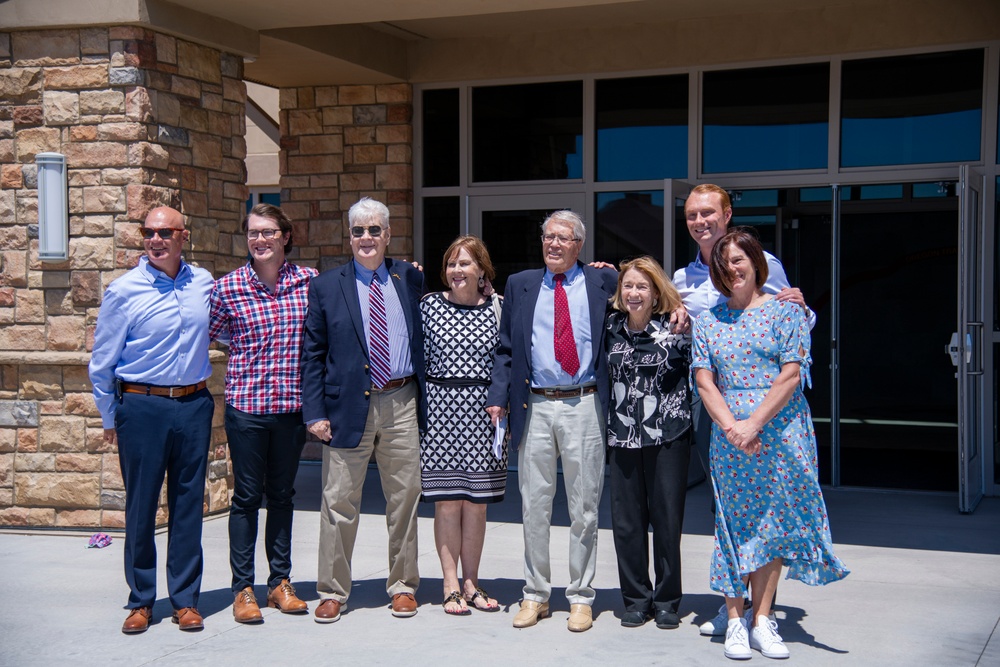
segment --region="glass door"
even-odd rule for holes
[[[486,243],[497,275],[494,288],[501,292],[509,275],[527,269],[541,268],[543,264],[540,226],[548,215],[556,210],[569,209],[577,213],[587,221],[585,195],[581,193],[559,193],[553,194],[469,196],[468,233],[478,236]],[[581,253],[581,259],[588,255],[587,248],[592,246],[585,245]],[[588,224],[589,238],[594,227]],[[592,239],[588,238],[588,244],[592,244]]]
[[[959,188],[960,204],[958,238],[958,329],[953,335],[948,350],[953,362],[956,366],[959,417],[961,421],[958,435],[959,455],[959,510],[964,513],[973,512],[983,495],[984,471],[982,412],[983,382],[983,341],[984,329],[980,285],[982,277],[980,255],[982,232],[982,173],[964,164],[960,169]]]

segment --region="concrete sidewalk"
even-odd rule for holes
[[[429,506],[421,508],[420,533],[422,583],[417,595],[420,612],[410,620],[391,617],[384,588],[387,569],[383,502],[374,468],[369,473],[354,563],[355,582],[348,609],[339,622],[328,626],[266,608],[264,625],[242,626],[232,620],[226,517],[207,519],[204,532],[205,570],[200,609],[207,619],[204,632],[183,634],[171,623],[163,570],[166,534],[160,534],[160,598],[154,608],[155,624],[144,634],[129,637],[120,633],[128,591],[122,575],[122,540],[102,550],[86,549],[87,537],[79,535],[7,532],[0,534],[0,562],[8,579],[0,599],[0,665],[138,665],[153,664],[274,665],[323,663],[432,665],[483,664],[631,664],[726,665],[721,639],[700,637],[696,626],[714,615],[722,599],[708,587],[708,564],[713,542],[707,483],[689,491],[683,547],[685,595],[680,629],[664,632],[651,623],[635,630],[619,626],[622,611],[606,491],[602,508],[594,629],[579,635],[566,631],[566,604],[568,518],[560,489],[552,530],[553,617],[522,631],[510,626],[520,598],[522,541],[519,500],[512,472],[507,501],[491,507],[481,574],[483,586],[504,605],[501,612],[452,618],[441,610],[442,587]],[[818,588],[782,581],[777,608],[779,630],[791,652],[790,662],[805,665],[1000,665],[1000,499],[986,499],[973,516],[958,515],[955,495],[842,490],[825,490],[838,555],[853,572],[845,581]],[[315,576],[318,533],[319,465],[300,466],[293,550],[295,582],[300,595],[316,608]],[[258,582],[267,576],[262,544],[258,544]],[[752,663],[770,662],[755,651]]]

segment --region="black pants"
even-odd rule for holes
[[[612,524],[618,564],[621,591],[626,611],[651,612],[662,610],[677,612],[682,594],[680,546],[691,449],[690,432],[668,445],[629,449],[609,447]],[[652,526],[653,557],[655,586],[651,586],[649,576],[649,526]]]
[[[279,414],[256,415],[240,411],[226,404],[225,423],[234,475],[234,492],[229,519],[230,555],[233,593],[255,584],[254,558],[258,529],[258,514],[265,494],[267,498],[267,513],[264,545],[270,569],[268,583],[270,589],[291,575],[291,536],[293,513],[294,482],[305,438],[305,429],[300,412]]]

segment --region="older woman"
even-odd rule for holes
[[[422,500],[435,503],[434,533],[443,573],[444,611],[452,615],[469,615],[471,606],[483,611],[499,611],[499,604],[479,586],[478,572],[485,534],[487,504],[503,501],[506,486],[507,450],[493,451],[494,429],[485,410],[487,391],[491,378],[494,350],[498,342],[500,299],[489,286],[495,274],[487,249],[479,237],[461,236],[445,251],[441,276],[449,290],[424,296],[421,306],[424,337],[428,403],[427,428],[421,443]],[[462,568],[462,584],[458,577],[459,560]]]
[[[716,502],[715,547],[710,579],[712,588],[724,594],[728,619],[724,654],[731,659],[749,659],[753,648],[772,658],[788,658],[788,652],[770,617],[773,596],[783,564],[788,566],[788,577],[816,586],[844,578],[849,572],[833,552],[829,524],[817,473],[815,436],[810,411],[800,386],[808,380],[810,337],[802,308],[776,299],[762,289],[768,279],[768,262],[758,240],[744,227],[725,234],[711,250],[710,273],[713,284],[728,300],[695,318],[692,368],[705,409],[712,419],[711,470]],[[742,613],[747,580],[754,591],[750,628]]]
[[[652,617],[659,629],[679,627],[678,606],[682,595],[680,547],[691,439],[691,416],[688,385],[690,337],[676,333],[669,316],[681,305],[681,298],[658,263],[648,256],[623,263],[607,324],[606,348],[612,392],[607,425],[609,453],[613,535],[616,548],[621,589],[625,610],[621,623],[625,627],[639,627]],[[655,584],[649,582],[649,540],[648,525],[652,525]]]

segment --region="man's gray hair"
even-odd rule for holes
[[[368,197],[364,197],[349,208],[348,219],[351,226],[372,222],[379,222],[383,228],[387,229],[390,227],[389,218],[389,211],[386,205]]]
[[[574,212],[567,209],[552,212],[546,219],[541,226],[543,234],[548,233],[547,228],[550,222],[557,221],[572,226],[573,230],[574,238],[583,242],[586,238],[586,229],[582,218]]]

